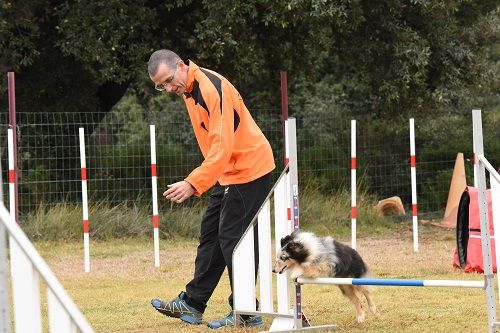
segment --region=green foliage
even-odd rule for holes
[[[138,67],[138,63],[151,48],[154,38],[154,34],[158,29],[161,22],[156,11],[147,5],[146,1],[125,2],[116,0],[108,1],[90,1],[78,0],[76,1],[65,1],[59,6],[55,7],[54,14],[58,19],[55,28],[60,37],[54,45],[60,49],[64,55],[71,55],[84,65],[85,69],[91,73],[94,77],[102,82],[109,81],[120,83],[135,79],[139,71],[145,70],[144,66]]]
[[[74,83],[82,74],[90,78],[93,93],[81,94],[78,99],[84,100],[98,92],[99,98],[108,111],[130,85],[135,87],[141,97],[154,93],[147,83],[145,63],[150,53],[156,48],[171,48],[205,66],[215,68],[236,83],[250,104],[276,105],[279,99],[277,92],[279,70],[289,70],[292,86],[305,84],[314,90],[314,84],[331,75],[343,105],[351,105],[350,112],[373,112],[379,114],[407,113],[411,110],[427,112],[438,109],[453,111],[462,104],[468,108],[473,104],[490,102],[498,83],[498,54],[499,10],[497,1],[401,1],[383,2],[346,0],[330,2],[316,0],[300,1],[202,1],[182,0],[164,3],[142,0],[133,2],[92,0],[70,0],[54,3],[49,0],[25,1],[2,1],[0,16],[0,68],[14,70],[27,75],[39,68],[47,73],[51,71],[46,53],[61,64],[67,64],[66,73]],[[52,76],[45,76],[44,85],[53,88],[58,84]],[[44,98],[42,103],[54,103],[50,99]]]
[[[391,1],[351,0],[227,1],[223,0],[205,1],[183,0],[156,2],[141,0],[132,2],[95,0],[35,1],[20,0],[0,2],[0,71],[16,71],[17,110],[43,117],[48,125],[57,122],[54,114],[81,116],[81,122],[56,126],[36,127],[27,119],[19,119],[23,143],[51,148],[26,154],[21,161],[21,169],[30,170],[26,180],[38,176],[48,179],[72,180],[76,177],[70,166],[77,164],[73,150],[59,147],[57,133],[75,133],[80,125],[95,138],[111,133],[110,144],[128,147],[102,148],[108,154],[122,153],[132,157],[135,151],[146,153],[146,148],[132,148],[148,143],[147,128],[152,119],[158,126],[158,145],[171,145],[160,158],[166,169],[159,171],[171,175],[175,160],[194,161],[197,148],[193,147],[192,132],[180,99],[155,92],[146,71],[146,62],[151,52],[159,48],[170,48],[203,66],[219,71],[237,86],[248,105],[266,108],[262,118],[271,117],[279,105],[279,70],[287,70],[289,79],[291,112],[301,123],[298,141],[315,138],[303,147],[301,166],[313,164],[319,171],[308,168],[305,177],[315,174],[320,180],[335,189],[344,183],[334,175],[345,166],[345,162],[333,161],[338,156],[348,156],[348,151],[334,151],[333,146],[348,147],[348,119],[365,117],[368,126],[359,125],[366,141],[364,150],[377,145],[382,146],[370,162],[359,161],[364,176],[362,185],[374,192],[406,167],[408,155],[400,141],[407,128],[399,124],[410,116],[417,118],[423,136],[417,136],[420,160],[453,158],[458,150],[470,150],[470,133],[456,128],[470,128],[469,121],[455,117],[476,106],[489,110],[498,106],[500,9],[497,1]],[[119,171],[111,164],[124,165],[125,160],[114,162],[105,159],[105,176],[139,177],[148,173],[146,160],[130,157],[137,169]],[[374,176],[374,165],[392,164],[395,168],[382,179]],[[425,184],[432,184],[441,172],[451,166],[440,166],[433,176],[431,171],[421,177]],[[7,109],[6,79],[3,75],[0,86],[0,107]],[[485,146],[492,151],[498,151],[499,140],[485,137]],[[495,133],[498,116],[485,123],[485,132]],[[27,188],[30,195],[47,190],[42,184]],[[398,192],[398,184],[391,184],[387,191]],[[140,193],[148,188],[134,183]],[[448,148],[436,143],[448,139]],[[74,146],[77,139],[75,134],[68,144]],[[430,197],[428,201],[437,203],[441,198]]]
[[[335,145],[329,145],[325,143],[321,143],[308,146],[301,146],[299,153],[298,166],[299,174],[302,183],[307,184],[313,183],[322,190],[329,193],[345,187],[349,180],[345,177],[339,177],[343,172],[347,176],[349,171],[347,163],[349,158],[347,152],[344,152]]]
[[[443,170],[439,170],[428,174],[425,170],[420,174],[424,175],[421,181],[422,185],[419,189],[421,193],[419,200],[419,205],[429,207],[431,212],[438,212],[443,210],[446,206],[448,195],[449,185],[451,181],[453,169],[448,168]],[[445,188],[440,187],[440,184],[448,184]],[[470,181],[468,185],[474,185]]]
[[[3,72],[9,70],[13,71],[25,67],[33,65],[34,60],[40,53],[35,44],[36,39],[39,38],[41,33],[39,24],[45,20],[45,16],[39,16],[35,13],[36,1],[2,1],[0,5],[0,70]]]

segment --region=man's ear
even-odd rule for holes
[[[187,72],[187,71],[189,67],[189,65],[185,63],[182,59],[180,59],[177,64],[178,67],[179,65],[179,69],[181,69],[183,71]]]

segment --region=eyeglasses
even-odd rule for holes
[[[177,69],[177,64],[175,68],[175,69],[172,75],[167,78],[163,83],[159,84],[155,84],[155,89],[158,91],[165,91],[168,84],[170,84],[173,80],[175,76]]]

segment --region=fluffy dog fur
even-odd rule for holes
[[[291,235],[281,238],[281,248],[277,255],[276,261],[273,272],[281,274],[289,270],[291,279],[302,277],[309,278],[324,277],[357,278],[368,276],[369,271],[367,266],[357,251],[348,246],[337,241],[330,237],[318,237],[311,233],[294,231]],[[365,317],[358,294],[364,294],[371,312],[376,313],[376,306],[371,296],[371,292],[369,286],[338,285],[342,292],[355,306],[357,315],[357,321],[360,323],[364,321]]]

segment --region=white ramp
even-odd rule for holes
[[[0,204],[0,233],[0,240],[5,237],[5,230],[10,238],[10,255],[12,266],[12,293],[15,328],[14,332],[25,333],[42,333],[42,313],[40,303],[40,282],[44,282],[47,287],[48,320],[50,332],[57,333],[74,333],[78,331],[84,333],[93,333],[93,330],[50,269],[9,213],[1,201]],[[0,314],[8,318],[9,308],[9,302],[4,289],[8,276],[5,272],[6,260],[5,241],[0,241],[0,256],[0,293],[4,296],[0,300]],[[2,320],[0,327],[1,332],[8,332],[9,323]],[[0,189],[0,198],[3,196]]]

